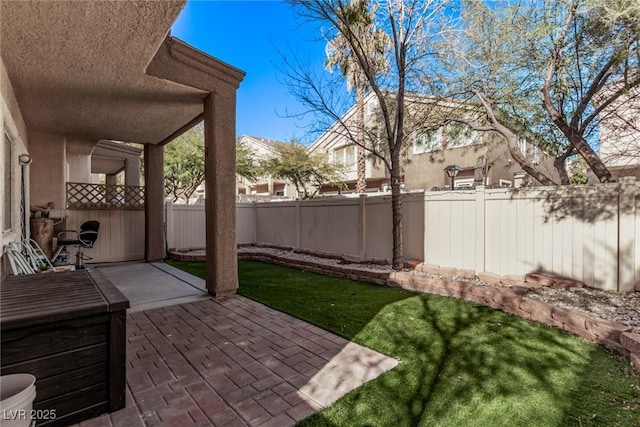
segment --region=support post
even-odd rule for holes
[[[301,213],[300,200],[296,200],[295,202],[295,206],[296,228],[296,234],[295,247],[299,249],[301,248]]]
[[[109,203],[117,201],[117,187],[116,189],[117,183],[117,174],[107,174],[105,177],[105,193],[106,191],[105,198],[106,202]]]
[[[358,255],[360,259],[364,259],[366,256],[366,199],[367,195],[364,193],[359,195],[358,204],[358,220],[359,224],[358,229],[358,239],[359,251]]]
[[[257,203],[255,200],[252,202],[253,222],[253,239],[252,243],[255,244],[257,243],[257,237],[258,217],[257,207]]]
[[[165,212],[165,219],[166,239],[168,250],[177,249],[175,246],[169,246],[175,243],[175,237],[173,232],[176,219],[174,213],[173,205],[171,201],[166,201],[164,206]]]
[[[164,259],[165,255],[164,222],[164,190],[163,186],[164,182],[163,163],[163,146],[149,144],[145,144],[144,148],[145,166],[145,259],[148,261],[156,261]]]
[[[128,205],[134,205],[137,200],[136,198],[138,189],[136,188],[134,189],[130,187],[138,187],[140,184],[140,158],[131,156],[125,159],[125,203]]]
[[[216,296],[234,294],[238,287],[237,265],[236,222],[235,183],[236,177],[235,159],[236,153],[235,128],[235,117],[236,93],[235,88],[229,87],[228,90],[212,92],[204,99],[205,163],[205,184],[206,194],[205,201],[206,223],[206,284],[209,294]]]
[[[477,186],[475,196],[475,259],[474,266],[476,273],[484,272],[486,267],[486,221],[485,219],[486,211],[485,207],[486,203],[486,195],[484,186]]]
[[[619,194],[618,243],[618,292],[631,292],[640,290],[640,259],[637,246],[635,224],[637,212],[636,211],[636,178],[632,176],[619,178]]]

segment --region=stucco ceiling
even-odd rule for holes
[[[0,6],[0,51],[28,130],[77,137],[91,141],[110,139],[143,143],[158,143],[202,113],[205,92],[144,74],[145,70],[165,39],[171,26],[184,5],[184,1],[31,1],[3,2]]]

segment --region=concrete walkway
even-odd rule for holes
[[[130,270],[111,267],[101,269],[117,286],[135,297],[139,307],[149,304],[165,304],[184,298],[196,297],[197,301],[134,312],[127,317],[127,400],[125,409],[83,422],[80,426],[142,426],[159,425],[193,426],[289,426],[334,402],[348,392],[397,365],[397,361],[346,340],[300,320],[240,296],[214,299],[193,293],[182,279],[172,276],[157,265],[134,265]],[[148,287],[163,283],[162,290],[168,298],[176,295],[168,290],[185,286],[189,295],[160,300],[157,295],[145,296],[137,289],[132,289],[137,273],[139,282]],[[159,278],[162,273],[175,279]]]
[[[160,307],[199,300],[208,298],[204,280],[164,263],[129,262],[131,263],[106,264],[98,265],[95,268],[102,273],[129,299],[131,306],[130,313]]]

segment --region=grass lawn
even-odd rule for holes
[[[490,308],[463,301],[328,277],[253,261],[239,261],[240,294],[302,319],[401,361],[399,366],[346,395],[330,407],[300,422],[301,426],[619,426],[640,427],[640,377],[632,372],[626,361],[600,347],[558,330],[530,322]],[[204,263],[170,262],[175,266],[204,278]]]

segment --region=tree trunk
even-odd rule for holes
[[[514,134],[510,136],[505,136],[508,141],[508,146],[511,157],[522,167],[524,171],[543,185],[548,186],[555,186],[558,184],[541,172],[530,163],[521,152],[518,143],[518,136]]]
[[[518,135],[496,120],[492,120],[492,124],[496,131],[506,138],[511,157],[522,167],[524,171],[543,185],[550,186],[554,186],[558,184],[532,165],[521,152],[518,143]]]
[[[520,137],[508,127],[501,123],[499,119],[495,115],[492,105],[488,102],[485,99],[479,92],[475,91],[476,95],[484,107],[490,122],[490,126],[507,140],[508,148],[512,158],[522,167],[524,171],[543,185],[550,186],[554,186],[558,184],[529,162],[521,152],[518,143]]]
[[[184,194],[186,201],[187,206],[191,197],[194,193],[196,189],[197,188],[194,188],[190,191],[185,191]]]
[[[570,185],[570,179],[566,167],[566,161],[573,149],[570,146],[565,152],[554,160],[554,166],[558,172],[561,180],[561,185]]]
[[[359,78],[356,84],[356,96],[357,136],[357,176],[356,191],[358,194],[362,194],[366,192],[366,177],[365,144],[365,133],[364,131],[365,119],[364,90],[362,82]]]
[[[544,106],[546,110],[553,122],[563,134],[569,142],[579,153],[583,157],[590,168],[602,183],[613,182],[614,180],[610,172],[604,163],[587,142],[579,131],[568,124],[565,118],[555,107],[551,99],[549,84],[549,77],[542,88]]]
[[[393,253],[392,266],[394,270],[400,270],[404,268],[403,239],[402,206],[400,172],[399,149],[398,152],[391,155],[392,170],[390,172],[392,203],[392,219]]]
[[[568,126],[564,120],[561,120],[562,124],[561,126],[554,118],[554,122],[558,126],[563,133],[584,159],[590,168],[598,178],[601,183],[614,182],[614,179],[610,172],[601,159],[578,132]]]

